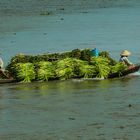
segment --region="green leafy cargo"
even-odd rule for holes
[[[111,73],[117,73],[115,72],[119,73],[120,76],[122,72],[127,69],[127,66],[120,62],[119,61],[116,65],[112,66],[111,67]]]
[[[91,50],[89,49],[84,49],[82,50],[78,49],[74,49],[74,50],[66,52],[58,53],[48,53],[36,55],[26,55],[21,53],[16,55],[13,57],[12,57],[10,62],[8,66],[9,67],[10,67],[15,64],[18,63],[28,63],[26,62],[34,63],[42,61],[50,61],[50,62],[58,60],[62,60],[66,58],[75,58],[87,61],[90,61],[91,53],[90,54]]]
[[[56,74],[59,79],[64,80],[74,77],[75,77],[74,69],[74,65],[73,60],[72,58],[67,58],[62,60],[61,60],[57,62],[56,67],[56,71],[55,69]]]
[[[50,62],[44,61],[40,61],[42,62],[37,63],[37,69],[36,67],[37,76],[37,80],[48,81],[50,79],[55,77],[54,65]]]
[[[95,75],[96,71],[95,66],[89,65],[81,65],[79,68],[79,74],[82,79],[82,77],[85,78],[91,78],[95,77]]]
[[[89,65],[87,61],[85,61],[73,58],[67,58],[63,60],[61,60],[57,62],[56,73],[59,78],[59,79],[63,80],[71,78],[93,78],[95,75],[95,66],[91,65]]]
[[[91,62],[91,64],[95,66],[96,76],[96,77],[101,78],[107,78],[107,77],[110,72],[110,67],[109,62],[110,62],[108,58],[103,57],[99,56],[101,57],[92,57]]]
[[[36,76],[35,72],[34,68],[35,68],[33,64],[31,63],[17,63],[15,66],[15,70],[14,68],[15,72],[16,75],[15,76],[17,80],[17,81],[26,82],[30,82],[35,79],[35,74]]]
[[[45,81],[57,79],[64,80],[72,78],[95,78],[93,77],[102,78],[108,78],[109,74],[116,72],[119,72],[121,75],[121,72],[127,68],[126,66],[121,63],[118,63],[110,57],[109,53],[105,51],[103,51],[99,53],[99,57],[92,57],[91,54],[91,49],[86,49],[82,50],[78,49],[76,49],[69,52],[59,53],[46,54],[38,55],[32,56],[34,55],[29,55],[19,54],[13,57],[7,67],[7,69],[13,76],[17,81],[28,82],[42,80],[40,81]]]

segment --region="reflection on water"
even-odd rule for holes
[[[9,84],[0,86],[0,139],[7,140],[11,139],[15,140],[22,139],[39,139],[43,140],[48,139],[52,139],[56,140],[61,139],[67,139],[71,140],[76,139],[93,139],[93,137],[96,139],[124,139],[122,138],[131,139],[138,139],[140,135],[139,134],[139,111],[140,107],[139,98],[139,88],[140,77],[125,77],[127,78],[122,78],[107,80],[91,81],[93,80],[70,80],[64,81],[38,82],[27,84]]]
[[[100,80],[96,81],[92,80],[75,80],[71,79],[73,80],[61,81],[57,81],[41,82],[36,82],[27,84],[21,83],[13,85],[9,85],[9,89],[14,93],[22,91],[23,93],[23,91],[30,94],[31,93],[39,93],[37,92],[44,94],[52,94],[51,91],[56,91],[55,95],[56,94],[68,94],[70,92],[76,91],[74,92],[81,90],[81,93],[87,93],[84,91],[97,90],[100,86],[100,90],[103,89],[108,88],[109,85],[110,87],[111,81],[109,80]]]

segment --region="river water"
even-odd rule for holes
[[[140,100],[139,102],[140,94],[139,89],[140,77],[138,72],[137,74],[122,78],[110,80],[78,80],[56,81],[40,83],[22,84],[8,84],[0,85],[0,139],[5,140],[139,140],[140,138]],[[83,13],[62,14],[47,16],[11,16],[1,17],[0,26],[0,50],[6,65],[10,60],[11,57],[18,53],[35,54],[50,52],[57,52],[68,51],[77,48],[93,48],[96,46],[100,51],[104,50],[109,51],[111,56],[115,59],[119,59],[119,55],[122,50],[126,49],[132,52],[131,61],[135,63],[139,63],[140,57],[140,53],[139,49],[140,43],[139,39],[140,37],[140,15],[139,17],[140,7],[119,7],[117,8],[107,8],[97,9]]]

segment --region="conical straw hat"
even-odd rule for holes
[[[122,51],[120,55],[123,56],[128,56],[132,53],[126,50],[125,50],[123,51]]]

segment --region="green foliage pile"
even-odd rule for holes
[[[26,82],[30,82],[35,79],[35,74],[34,65],[31,63],[17,63],[13,69],[15,73],[15,79],[16,77],[17,81]]]
[[[91,78],[95,75],[94,71],[95,73],[95,67],[91,65],[89,65],[87,61],[85,61],[73,58],[68,58],[61,60],[57,62],[56,69],[56,74],[59,79],[64,80],[71,78]]]
[[[42,61],[48,61],[53,62],[51,61],[61,60],[67,58],[75,58],[87,61],[90,61],[91,56],[90,52],[92,51],[90,49],[86,49],[82,50],[78,49],[75,49],[69,52],[59,53],[55,53],[49,54],[51,53],[36,55],[25,55],[21,53],[16,55],[13,57],[12,57],[10,62],[7,67],[8,68],[12,66],[17,63],[28,63],[26,62],[34,63]]]
[[[109,65],[116,65],[117,62],[113,59],[112,59],[107,51],[103,51],[99,53],[99,56],[107,58],[109,61]]]
[[[56,67],[56,75],[59,79],[64,80],[74,77],[75,77],[74,67],[75,68],[74,64],[75,66],[74,59],[70,58],[66,58],[66,59],[61,60],[57,62]]]
[[[87,65],[80,65],[79,70],[79,77],[84,78],[91,78],[95,77],[96,72],[95,67],[96,66],[85,64]]]
[[[122,63],[118,62],[118,63],[115,64],[117,65],[111,66],[111,73],[115,73],[118,72],[120,76],[122,72],[123,71],[127,69],[127,66]]]
[[[51,62],[45,61],[40,61],[42,62],[38,62],[36,65],[37,80],[46,81],[50,80],[48,79],[53,79],[55,76],[54,66]]]
[[[110,62],[108,58],[99,56],[100,57],[92,57],[91,64],[94,65],[96,74],[96,77],[101,78],[107,78],[107,77],[110,72],[110,67],[109,62]]]
[[[92,78],[96,77],[101,78],[107,78],[110,73],[119,72],[121,73],[126,68],[122,63],[118,63],[110,57],[109,53],[104,51],[99,53],[99,57],[92,57],[91,54],[91,50],[89,49],[79,50],[81,49],[75,49],[70,52],[60,53],[47,54],[39,55],[34,56],[30,55],[19,54],[13,57],[7,67],[7,69],[14,77],[17,81],[28,82],[32,82],[30,81],[37,80],[46,81],[56,79],[64,80],[72,78]]]

